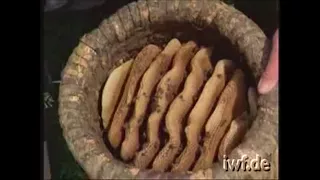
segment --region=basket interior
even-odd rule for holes
[[[191,40],[196,42],[199,47],[213,47],[213,52],[211,58],[211,62],[214,67],[218,60],[225,59],[229,59],[234,61],[237,67],[242,69],[245,73],[247,86],[255,86],[253,77],[246,63],[244,55],[239,52],[237,46],[233,45],[232,44],[229,39],[220,34],[218,30],[213,27],[200,28],[190,23],[165,22],[167,24],[159,24],[150,26],[146,29],[139,28],[134,31],[133,35],[124,41],[112,47],[110,47],[108,57],[116,61],[113,66],[109,71],[101,72],[98,76],[103,76],[104,82],[99,86],[100,90],[98,103],[98,111],[101,117],[101,107],[102,91],[109,74],[111,73],[113,69],[117,67],[131,58],[135,58],[142,48],[148,44],[154,44],[164,48],[167,43],[173,38],[177,38],[181,43],[185,43]],[[102,119],[100,122],[100,128],[102,132],[102,137],[108,149],[116,159],[130,166],[134,167],[132,161],[126,162],[122,161],[119,148],[113,149],[108,141],[107,134],[108,128],[104,129],[102,125]],[[162,139],[162,143],[161,147],[163,147],[164,143],[163,139],[167,139],[167,133],[160,133],[160,139]],[[140,128],[140,132],[147,127],[146,119]],[[140,143],[145,137],[141,133],[140,138]],[[127,113],[129,118],[133,112],[131,107],[131,112]],[[190,63],[187,68],[187,72],[190,73]],[[179,91],[180,93],[183,87],[183,82],[180,87]],[[184,121],[183,127],[185,127],[186,121]],[[183,137],[182,144],[185,144],[184,139]],[[147,112],[147,116],[151,112]],[[164,122],[162,121],[162,127]]]

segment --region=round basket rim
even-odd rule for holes
[[[201,0],[197,1],[175,0],[140,0],[124,6],[112,15],[102,21],[98,28],[83,36],[71,55],[63,72],[59,95],[59,109],[60,123],[63,130],[63,134],[69,148],[76,160],[83,168],[90,178],[95,179],[124,178],[134,179],[137,178],[154,178],[158,179],[179,178],[187,179],[210,178],[238,178],[257,177],[251,172],[246,172],[242,173],[234,172],[230,172],[226,173],[223,169],[221,164],[214,164],[212,168],[202,171],[182,174],[178,173],[160,173],[147,170],[142,170],[130,167],[113,159],[111,154],[104,145],[101,133],[95,133],[99,131],[99,122],[93,122],[92,118],[96,112],[85,105],[88,90],[87,86],[92,84],[82,79],[86,74],[76,70],[75,64],[80,64],[91,72],[93,68],[100,65],[104,69],[111,69],[108,58],[102,61],[97,60],[101,49],[111,46],[115,43],[121,42],[126,40],[136,28],[145,28],[153,24],[162,23],[166,22],[170,14],[170,18],[174,17],[174,21],[187,21],[193,23],[197,26],[199,21],[203,26],[215,26],[221,34],[225,36],[234,44],[238,47],[240,52],[246,57],[246,62],[250,69],[257,83],[261,76],[268,57],[268,53],[269,41],[261,29],[251,20],[241,12],[219,0]],[[272,92],[266,95],[260,95],[258,101],[259,105],[258,114],[252,128],[257,128],[248,132],[243,144],[235,149],[230,156],[235,158],[240,156],[242,151],[246,150],[254,154],[275,153],[277,157],[278,147],[277,134],[278,112],[278,88],[276,87]],[[260,135],[267,138],[262,138],[265,143],[262,143],[255,137]],[[264,134],[266,128],[271,129],[270,136]],[[271,177],[270,173],[265,172],[261,176],[265,177]],[[249,151],[246,147],[251,147]],[[166,6],[165,10],[161,9]],[[86,125],[86,129],[82,128]],[[99,135],[102,139],[98,139]],[[171,3],[172,6],[167,5]]]

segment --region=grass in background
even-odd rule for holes
[[[48,62],[49,70],[52,80],[60,80],[60,73],[73,50],[79,42],[79,38],[85,33],[96,27],[102,19],[101,11],[97,11],[98,13],[90,11],[81,11],[77,12],[61,12],[46,13],[44,17],[44,57]],[[53,84],[51,87],[50,92],[55,100],[55,105],[50,109],[46,111],[46,114],[48,145],[50,157],[51,171],[52,179],[87,179],[87,178],[81,167],[76,163],[64,140],[58,118],[58,113],[57,101],[59,84]]]

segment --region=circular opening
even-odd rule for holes
[[[233,46],[227,38],[220,35],[218,31],[211,27],[200,29],[189,23],[166,22],[165,26],[161,24],[151,26],[147,29],[136,29],[132,35],[124,41],[109,47],[108,53],[110,58],[117,62],[112,70],[108,71],[108,76],[100,89],[99,111],[102,118],[101,127],[103,131],[103,138],[107,147],[116,159],[131,166],[143,169],[154,169],[160,171],[194,171],[202,168],[207,168],[207,164],[218,160],[221,143],[228,137],[232,137],[229,143],[240,142],[243,132],[229,132],[232,122],[235,126],[242,126],[242,121],[250,121],[241,114],[226,110],[219,114],[217,108],[230,109],[227,105],[234,104],[239,101],[245,102],[241,112],[245,112],[249,108],[247,100],[247,91],[250,86],[254,86],[253,78],[244,60],[244,56],[238,52],[237,47]],[[161,66],[153,69],[159,73],[148,72],[157,78],[150,82],[150,78],[145,78],[147,72],[161,54],[174,37],[181,42],[181,46],[172,57],[172,62],[165,68]],[[206,86],[215,74],[215,66],[224,59],[231,60],[235,68],[230,73],[221,74],[227,78],[219,83],[219,78],[212,81],[215,86],[224,86],[220,91],[215,87]],[[171,70],[175,68],[174,60],[181,49],[191,41],[195,42],[197,46],[189,56],[183,57],[191,57],[186,66],[168,75]],[[188,137],[187,133],[197,134],[197,132],[186,132],[186,127],[190,127],[190,115],[192,111],[206,113],[207,116],[195,113],[200,118],[205,119],[204,124],[198,125],[201,130],[198,137]],[[191,139],[200,145],[194,151],[194,160],[183,167],[177,168],[183,153]],[[199,60],[201,66],[193,68],[192,60],[202,48],[212,48],[209,58],[212,68],[202,65],[206,60]],[[245,91],[240,98],[235,95],[241,86],[234,82],[234,75],[238,68],[244,73]],[[219,92],[217,98],[209,104],[205,99],[214,99],[212,94],[203,95],[205,87]],[[160,51],[155,50],[151,52],[152,47],[142,55],[140,54],[149,43],[158,46]],[[147,57],[152,59],[149,64],[139,65],[135,61],[145,61]],[[134,142],[135,146],[123,146],[126,137],[130,143]],[[166,87],[170,83],[165,83],[165,78],[178,87]],[[146,148],[153,145],[153,153],[147,154]],[[210,70],[204,76],[196,72],[205,70]],[[145,95],[141,89],[147,91],[148,96],[142,98],[137,94]],[[225,106],[219,104],[223,104],[223,93],[228,101]],[[227,93],[228,86],[234,86],[231,93]],[[195,165],[199,158],[203,159],[201,165]],[[180,72],[183,77],[181,81],[178,77]],[[124,157],[125,150],[130,156]],[[195,84],[187,85],[187,80]],[[225,145],[225,151],[229,147],[235,146]],[[208,125],[210,117],[213,124]],[[160,68],[166,70],[161,74]],[[107,124],[104,116],[108,116]],[[195,125],[198,119],[193,119]],[[131,138],[137,133],[138,137]],[[107,84],[111,76],[113,79]],[[202,83],[198,81],[204,78]],[[197,104],[198,110],[194,110]],[[104,96],[109,98],[103,100]],[[130,65],[125,65],[131,61]],[[178,132],[179,137],[175,137]],[[144,77],[147,81],[143,82]],[[159,139],[154,140],[155,136]],[[135,120],[136,124],[131,122]]]

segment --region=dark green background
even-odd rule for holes
[[[105,4],[99,7],[81,11],[72,11],[60,10],[52,12],[44,13],[43,23],[44,27],[44,59],[47,61],[50,75],[53,80],[60,80],[60,73],[73,49],[78,43],[80,37],[84,34],[97,27],[100,22],[106,17],[114,12],[122,6],[132,1],[130,0],[106,0]],[[75,161],[68,149],[64,140],[62,134],[58,119],[56,103],[52,108],[46,110],[45,114],[46,134],[50,157],[52,179],[82,179],[86,177],[81,168]],[[278,26],[278,6],[276,0],[225,0],[227,3],[234,4],[234,6],[243,12],[250,18],[256,22],[265,32],[268,37],[272,37],[275,30]],[[51,85],[49,90],[56,102],[57,104],[58,89],[58,85],[56,83],[55,85]]]

